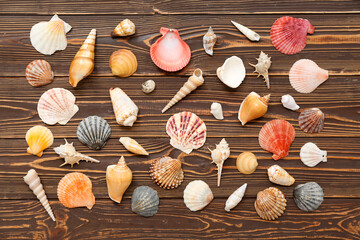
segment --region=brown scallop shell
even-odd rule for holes
[[[168,157],[163,157],[159,159],[157,159],[151,164],[150,169],[150,175],[155,183],[161,187],[165,189],[173,189],[178,187],[182,182],[184,178],[184,174],[182,169],[181,166],[181,161],[177,159],[175,159]]]
[[[308,133],[317,133],[321,131],[323,129],[324,125],[324,118],[325,118],[324,114],[320,109],[316,108],[309,108],[301,112],[298,119],[300,128],[305,132]]]
[[[286,207],[286,200],[284,194],[278,189],[274,187],[270,187],[266,189],[257,193],[257,198],[254,204],[256,211],[261,218],[265,220],[274,220],[281,216],[284,212]]]
[[[33,61],[27,65],[25,73],[26,77],[27,80],[29,84],[35,87],[39,87],[51,83],[53,80],[54,75],[50,65],[47,61],[43,60],[35,60]]]

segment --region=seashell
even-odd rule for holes
[[[320,109],[316,108],[309,108],[311,109],[306,109],[300,113],[298,120],[299,121],[299,125],[302,130],[307,133],[317,133],[321,131],[323,129],[324,125],[324,118],[325,118],[324,114]]]
[[[315,182],[307,182],[307,183],[296,186],[294,190],[294,198],[295,202],[299,209],[304,210],[302,211],[310,212],[315,210],[319,208],[322,203],[324,199],[324,194],[323,190],[320,185]]]
[[[135,140],[129,137],[120,137],[119,141],[127,150],[133,153],[141,155],[149,155],[149,153]]]
[[[173,189],[178,187],[183,181],[184,177],[184,173],[181,167],[181,160],[171,158],[166,156],[159,159],[154,160],[150,167],[150,175],[155,183],[161,187],[165,189]]]
[[[27,65],[25,73],[26,77],[27,80],[29,84],[35,87],[38,87],[46,85],[52,82],[54,77],[53,70],[52,72],[51,66],[47,61],[43,60],[35,60],[33,61]]]
[[[65,175],[60,181],[58,185],[57,191],[57,195],[61,204],[69,208],[84,207],[88,207],[86,208],[91,209],[95,203],[95,198],[92,192],[92,183],[90,179],[84,174],[79,172],[73,172]]]
[[[111,131],[110,125],[108,124],[106,120],[101,117],[97,116],[90,116],[88,117],[83,119],[79,124],[77,128],[77,136],[80,142],[86,145],[91,149],[95,150],[99,150],[104,147],[109,137],[110,137]]]
[[[256,65],[249,63],[251,66],[255,67],[255,71],[254,72],[258,73],[258,78],[261,74],[264,78],[268,89],[270,89],[270,83],[269,79],[268,70],[270,67],[272,62],[271,61],[271,57],[268,57],[268,55],[261,51],[259,58],[255,58],[259,61],[258,62]]]
[[[223,120],[224,119],[223,115],[222,106],[220,103],[214,102],[213,102],[211,106],[211,110],[210,111],[213,116],[217,119],[219,120]]]
[[[125,19],[118,24],[112,32],[111,35],[113,37],[121,36],[119,37],[128,36],[135,34],[135,25],[131,20],[127,19]]]
[[[244,125],[248,122],[255,119],[259,118],[265,115],[267,111],[268,107],[268,103],[270,99],[270,94],[267,95],[262,97],[258,94],[255,92],[251,92],[243,101],[240,107],[238,115],[238,119],[239,119],[242,125]]]
[[[212,192],[208,184],[201,180],[195,180],[191,182],[185,187],[184,194],[183,193],[184,202],[187,208],[188,208],[192,211],[196,211],[201,210],[207,206],[213,199],[214,197]]]
[[[321,68],[313,61],[308,59],[300,59],[294,63],[289,72],[289,78],[291,86],[297,91],[301,93],[310,93],[316,89],[320,85],[327,80],[329,76],[328,71]]]
[[[24,178],[25,183],[29,185],[29,188],[33,191],[34,195],[38,198],[42,205],[45,209],[53,221],[56,221],[50,205],[49,204],[47,197],[44,190],[43,186],[37,173],[34,169],[30,169],[27,174]]]
[[[245,78],[246,72],[243,62],[240,58],[236,56],[232,56],[232,57],[226,59],[224,63],[221,67],[217,68],[217,75],[220,80],[226,85],[229,87],[233,88],[237,88],[242,82]]]
[[[116,122],[121,125],[125,126],[129,126],[131,127],[133,125],[137,118],[138,111],[139,109],[126,93],[119,88],[110,88],[110,95],[113,107],[114,112],[116,117]]]
[[[224,161],[230,156],[230,149],[228,144],[225,139],[224,137],[220,142],[221,143],[217,144],[215,149],[213,150],[208,149],[211,153],[212,163],[214,163],[217,165],[218,171],[218,175],[217,186],[219,187],[220,185],[221,175]]]
[[[259,143],[262,148],[267,151],[273,153],[272,158],[275,160],[279,160],[279,159],[287,156],[289,152],[290,147],[295,138],[295,131],[292,125],[288,121],[279,119],[275,119],[268,122],[263,126],[259,133]]]
[[[166,129],[167,134],[170,136],[170,143],[173,147],[178,149],[188,154],[194,149],[197,149],[204,145],[206,138],[206,126],[202,119],[199,118],[196,114],[189,112],[183,112],[172,115],[167,122]]]
[[[76,98],[71,92],[63,88],[52,88],[43,93],[40,98],[38,104],[37,109],[40,119],[45,123],[49,125],[54,125],[57,123],[64,125],[77,113],[79,109],[75,102]]]
[[[43,154],[43,150],[44,150],[51,146],[53,143],[54,138],[52,133],[51,130],[43,126],[38,125],[29,129],[26,134],[25,138],[29,147],[27,148],[27,152],[30,154],[36,155],[40,158]]]
[[[188,78],[188,79],[180,89],[175,95],[169,102],[162,110],[162,114],[182,99],[204,83],[204,79],[202,74],[202,70],[198,68],[194,70],[193,75]]]
[[[261,218],[265,220],[274,220],[281,216],[284,212],[286,208],[287,204],[285,203],[287,202],[283,193],[277,188],[273,187],[270,187],[266,189],[257,193],[257,198],[254,204],[256,211]]]
[[[296,104],[295,100],[291,95],[287,94],[288,95],[283,95],[281,99],[281,102],[284,107],[291,110],[295,111],[299,109],[300,107]]]
[[[251,152],[243,152],[237,157],[236,164],[238,171],[244,174],[252,174],[256,169],[258,165],[257,159],[255,155]]]
[[[151,58],[155,65],[161,69],[169,72],[173,72],[178,71],[182,69],[189,63],[191,56],[191,51],[189,46],[181,39],[179,35],[178,30],[174,29],[170,29],[162,27],[159,32],[163,35],[150,47],[150,54]]]
[[[260,35],[255,32],[252,30],[236,22],[232,21],[231,21],[236,28],[250,40],[253,41],[259,41],[260,39]]]
[[[65,163],[61,164],[60,167],[65,166],[63,165],[70,164],[72,168],[73,166],[73,164],[77,163],[78,165],[80,160],[85,160],[86,162],[90,161],[91,162],[97,163],[101,162],[93,158],[87,156],[76,151],[75,146],[74,148],[73,143],[69,144],[65,138],[65,144],[58,147],[54,148],[54,151],[62,158],[64,158]]]
[[[71,26],[62,20],[55,14],[50,20],[49,22],[40,22],[36,24],[31,28],[30,35],[30,40],[33,47],[39,52],[46,55],[52,55],[55,51],[60,50],[64,50],[67,46],[67,41],[66,34],[71,30]]]
[[[320,163],[321,162],[327,162],[327,151],[324,151],[318,148],[314,143],[310,142],[309,142],[305,144],[304,144],[301,149],[300,152],[300,158],[303,163],[307,166],[309,167],[313,167]]]
[[[110,199],[118,203],[120,203],[122,199],[123,195],[132,182],[132,171],[127,165],[123,156],[121,156],[121,157],[116,165],[109,165],[106,170],[106,178],[108,193]]]
[[[69,73],[69,83],[73,86],[71,87],[76,87],[81,80],[85,78],[91,74],[94,68],[94,59],[95,55],[94,51],[95,49],[96,33],[96,29],[92,29],[72,61],[70,66]]]
[[[157,191],[147,186],[140,186],[135,189],[133,193],[131,201],[131,205],[132,211],[144,217],[150,217],[156,214],[158,210],[159,200],[158,194]]]
[[[121,50],[114,51],[110,57],[109,62],[110,67],[113,75],[120,77],[128,77],[135,73],[138,65],[136,56],[129,50],[125,49],[119,49]]]
[[[151,80],[149,80],[145,81],[142,85],[142,91],[145,93],[150,93],[154,91],[156,86],[156,85],[155,81]]]
[[[235,207],[240,203],[245,193],[247,187],[247,183],[245,183],[232,193],[227,200],[225,204],[225,210],[228,212]]]
[[[284,169],[278,165],[274,165],[270,167],[267,169],[269,180],[270,182],[284,186],[291,186],[295,181],[295,179]]]
[[[208,31],[203,37],[203,46],[206,53],[212,56],[213,54],[213,48],[217,40],[216,35],[213,30],[211,26],[210,26]]]
[[[306,45],[307,33],[312,34],[314,33],[315,29],[308,20],[300,18],[296,18],[285,16],[276,20],[272,26],[270,32],[270,36],[272,43],[276,49],[285,54],[295,54],[301,51]]]

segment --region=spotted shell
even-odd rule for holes
[[[175,159],[168,157],[162,157],[162,158],[154,160],[150,167],[150,175],[155,183],[161,187],[165,189],[173,189],[178,187],[183,181],[184,177],[184,173],[181,167],[181,161],[177,159]]]
[[[158,194],[157,191],[147,186],[140,186],[135,189],[133,193],[131,201],[131,205],[132,211],[144,217],[150,217],[156,214],[158,210],[159,200]]]
[[[51,66],[47,61],[43,60],[35,60],[30,63],[27,66],[25,71],[25,75],[27,80],[29,84],[35,87],[39,87],[45,85],[46,85],[52,82],[54,77],[53,70],[52,72]]]
[[[256,200],[254,204],[256,211],[261,218],[265,220],[274,220],[281,216],[284,212],[286,207],[286,202],[287,202],[283,193],[278,189],[274,187],[270,187],[262,191],[258,192]]]
[[[320,109],[316,108],[309,108],[311,109],[306,109],[300,113],[298,120],[299,121],[299,125],[302,130],[307,133],[317,133],[321,131],[323,129],[324,125],[324,118],[325,118],[324,114]]]
[[[324,194],[323,190],[320,185],[315,182],[307,182],[307,183],[296,186],[294,190],[294,198],[295,202],[299,209],[304,210],[302,211],[310,212],[315,210],[319,208],[322,203],[324,199]]]
[[[77,128],[77,136],[80,142],[86,145],[91,149],[96,150],[100,150],[106,143],[109,137],[110,137],[111,131],[110,125],[108,124],[106,120],[101,117],[97,116],[90,116],[88,117],[83,119],[79,124]]]

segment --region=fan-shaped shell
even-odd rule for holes
[[[165,28],[162,27],[159,32],[163,35],[150,47],[150,54],[151,58],[155,65],[162,69],[166,71],[173,72],[180,70],[186,66],[189,62],[191,57],[191,51],[189,46],[181,39],[179,35],[178,30]]]
[[[287,202],[283,193],[278,189],[274,187],[270,187],[266,189],[257,193],[257,198],[254,204],[256,211],[261,218],[265,220],[274,220],[281,216],[284,212],[286,208],[286,202]]]
[[[64,176],[60,181],[58,185],[57,191],[57,195],[60,201],[64,206],[69,208],[82,207],[86,207],[89,209],[91,209],[95,203],[95,198],[92,192],[92,185],[91,181],[85,174],[77,172],[72,172],[74,173],[69,173]]]
[[[184,194],[183,196],[185,205],[192,211],[196,211],[201,210],[207,206],[213,199],[214,197],[212,192],[208,184],[201,180],[196,180],[191,182],[185,187]]]
[[[120,77],[128,77],[135,73],[138,65],[136,56],[132,53],[132,51],[125,49],[121,49],[112,53],[109,60],[109,64],[112,71],[113,75]]]
[[[284,186],[291,186],[295,181],[295,179],[284,169],[278,165],[274,165],[270,167],[267,169],[269,180],[273,183],[278,184]]]
[[[26,77],[27,80],[29,84],[35,87],[39,87],[51,83],[53,80],[54,75],[50,65],[47,61],[43,60],[35,60],[33,61],[27,65],[25,73]]]
[[[213,54],[213,48],[216,42],[216,35],[213,30],[211,26],[210,26],[208,31],[203,37],[203,46],[206,53],[212,56]]]
[[[162,157],[162,158],[154,160],[150,167],[150,175],[155,183],[161,187],[165,189],[173,189],[178,187],[182,182],[184,178],[184,173],[181,167],[181,161],[177,159],[175,159],[168,157]]]
[[[29,129],[26,134],[25,138],[29,147],[28,147],[27,151],[29,154],[33,154],[39,156],[37,157],[41,157],[43,153],[43,149],[44,150],[51,146],[53,143],[54,138],[52,133],[51,130],[43,126],[38,125]]]
[[[236,56],[232,56],[232,57],[226,59],[224,63],[221,67],[217,68],[217,75],[220,80],[227,86],[232,88],[236,88],[240,86],[246,75],[246,70],[244,65],[242,59]]]
[[[166,129],[167,134],[170,136],[170,143],[173,147],[178,149],[188,154],[194,149],[198,149],[205,143],[206,139],[206,126],[202,119],[199,118],[196,114],[189,112],[183,112],[172,115],[167,122]]]
[[[131,205],[132,211],[142,216],[146,217],[150,217],[156,214],[158,210],[159,201],[159,197],[158,196],[157,191],[147,186],[140,186],[135,189],[133,193],[131,201]]]
[[[114,112],[116,117],[116,122],[121,125],[125,126],[129,126],[131,127],[133,125],[137,118],[138,110],[139,110],[137,106],[123,90],[119,88],[110,88],[110,95],[113,107]]]
[[[307,133],[317,133],[321,131],[323,129],[324,125],[324,121],[325,117],[323,112],[320,109],[316,108],[309,108],[311,109],[306,109],[300,113],[298,120],[299,121],[299,125],[302,130]]]
[[[273,153],[272,157],[275,161],[288,155],[290,147],[295,138],[295,131],[292,125],[288,121],[279,119],[275,119],[268,122],[264,125],[260,131],[259,136],[259,144],[263,149]]]
[[[288,95],[283,95],[281,99],[281,102],[284,107],[291,110],[295,111],[299,109],[300,107],[296,104],[295,100],[291,95],[287,94]]]
[[[314,143],[310,142],[309,142],[302,146],[302,147],[300,151],[300,158],[303,163],[307,166],[309,167],[313,167],[320,163],[321,162],[327,162],[327,151],[320,150]]]
[[[315,182],[307,182],[307,183],[296,186],[294,190],[294,198],[295,202],[299,209],[304,210],[302,211],[310,212],[315,210],[319,208],[322,203],[324,199],[324,194],[323,190],[320,185]]]
[[[79,124],[77,128],[77,136],[80,142],[86,145],[91,149],[96,150],[100,150],[106,143],[109,137],[110,137],[111,131],[110,125],[108,124],[106,120],[101,117],[97,116],[90,116],[88,117],[83,119]]]
[[[251,152],[243,152],[237,157],[236,164],[238,171],[244,174],[252,174],[256,169],[258,165],[257,159],[255,155]]]
[[[149,153],[135,140],[129,137],[120,137],[119,141],[127,150],[133,153],[143,155],[149,155]]]
[[[39,100],[38,104],[37,109],[39,116],[43,122],[49,125],[53,125],[57,123],[64,125],[76,114],[79,109],[75,102],[76,98],[71,92],[65,89],[61,88],[53,88],[43,93]]]
[[[112,37],[121,36],[129,36],[135,34],[135,25],[131,20],[127,19],[126,19],[122,21],[121,21],[112,32],[111,35]]]

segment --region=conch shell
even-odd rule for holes
[[[222,107],[220,103],[215,102],[213,103],[212,103],[211,107],[211,111],[210,111],[213,116],[217,119],[219,120],[223,120],[224,119],[223,114]]]
[[[113,75],[120,77],[128,77],[135,73],[138,65],[136,56],[132,53],[132,51],[125,49],[121,49],[112,53],[109,60],[109,64],[112,71]]]
[[[278,165],[274,165],[267,169],[269,180],[270,181],[276,184],[278,184],[284,186],[291,186],[295,181],[295,179],[284,169]]]
[[[220,184],[220,183],[222,171],[224,161],[230,156],[230,149],[228,144],[225,139],[224,137],[220,142],[221,143],[217,144],[215,149],[214,150],[210,150],[212,159],[214,161],[211,163],[215,163],[217,165],[218,169],[218,176],[217,185],[219,188]]]
[[[110,88],[110,95],[117,123],[124,126],[129,126],[131,127],[137,119],[138,110],[139,110],[135,103],[134,103],[126,93],[119,88]]]
[[[260,39],[260,35],[255,32],[252,30],[236,22],[232,21],[231,21],[236,28],[250,40],[253,41],[259,41]]]
[[[127,150],[133,153],[141,155],[149,155],[149,153],[135,140],[129,137],[120,137],[119,141]]]
[[[217,75],[220,80],[227,86],[232,88],[236,88],[240,86],[246,75],[246,71],[243,62],[240,58],[236,56],[232,56],[232,57],[226,59],[224,63],[221,67],[217,68]]]
[[[112,31],[111,36],[114,37],[118,36],[122,37],[125,36],[129,36],[135,34],[135,25],[131,20],[127,19],[125,19],[117,25],[115,29]]]
[[[204,35],[203,40],[203,46],[205,50],[206,53],[212,56],[213,54],[213,48],[216,42],[216,35],[213,30],[211,26],[210,25],[208,32]]]
[[[271,57],[268,57],[268,55],[261,51],[261,52],[258,59],[257,57],[258,62],[256,65],[249,63],[251,66],[255,67],[255,71],[254,72],[258,73],[258,78],[261,74],[264,78],[268,89],[270,89],[270,83],[269,79],[268,70],[270,67],[272,62],[271,61]]]
[[[227,200],[225,204],[225,210],[228,212],[235,207],[240,203],[245,193],[247,187],[247,183],[245,183],[232,193]]]
[[[255,119],[259,118],[266,114],[268,107],[268,103],[270,99],[270,94],[267,95],[262,97],[255,92],[251,92],[243,101],[240,107],[238,117],[238,118],[243,126],[244,125],[248,122]]]

